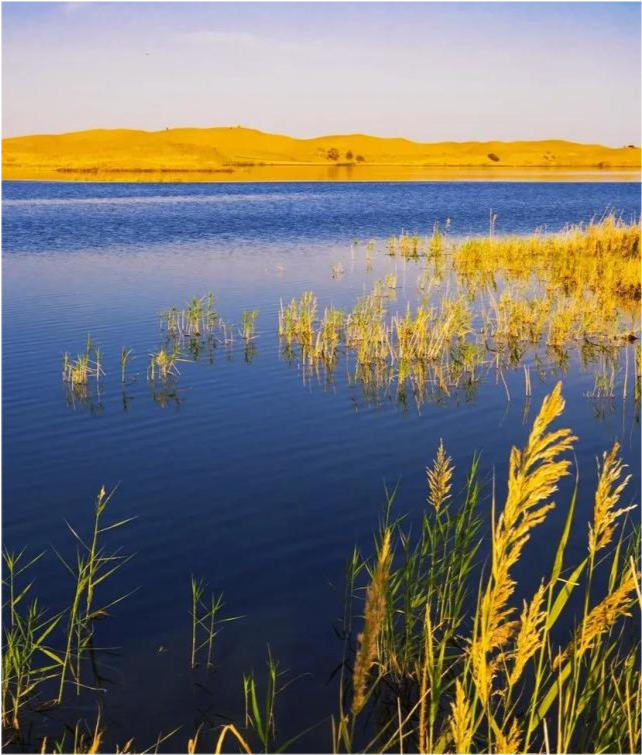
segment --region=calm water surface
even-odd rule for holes
[[[445,402],[401,405],[393,395],[371,401],[338,369],[333,385],[305,378],[298,364],[283,359],[276,334],[278,303],[313,289],[320,303],[348,307],[378,278],[395,269],[400,281],[398,308],[413,299],[418,266],[378,255],[367,269],[363,242],[355,250],[352,239],[380,241],[402,230],[425,233],[448,218],[453,235],[487,234],[490,209],[497,214],[496,232],[552,231],[615,210],[628,220],[640,213],[640,184],[586,183],[245,184],[235,185],[3,183],[3,513],[5,545],[16,548],[73,550],[65,521],[80,529],[90,526],[94,498],[101,485],[119,487],[113,502],[113,517],[137,517],[113,539],[134,557],[111,587],[113,596],[140,588],[100,626],[100,643],[120,649],[105,659],[105,721],[116,742],[136,735],[139,748],[150,746],[160,731],[185,726],[174,742],[181,748],[200,720],[216,725],[243,710],[242,673],[253,668],[262,674],[268,646],[290,678],[303,674],[282,698],[278,714],[284,736],[301,730],[336,709],[336,686],[329,678],[343,651],[333,629],[342,613],[343,568],[355,542],[368,551],[384,500],[384,484],[398,485],[397,509],[417,518],[426,502],[425,469],[442,437],[462,479],[474,449],[482,451],[482,475],[488,479],[494,468],[501,492],[510,445],[524,443],[529,419],[560,374],[534,381],[532,407],[523,406],[523,374],[507,375],[512,402],[494,379],[484,382],[473,398],[458,394]],[[145,375],[149,351],[160,346],[158,312],[212,290],[221,317],[239,325],[243,309],[258,309],[256,353],[248,356],[240,345],[182,365],[177,400],[154,401]],[[618,438],[634,477],[628,497],[639,499],[640,433],[630,401],[597,402],[587,397],[595,378],[572,354],[564,379],[568,421],[580,438],[576,452],[583,473],[577,517],[586,522],[591,509],[596,455]],[[189,581],[192,574],[205,578],[213,590],[225,592],[226,614],[245,616],[224,629],[217,640],[215,672],[189,672]],[[68,406],[60,375],[62,352],[81,352],[88,331],[103,351],[106,374],[101,393],[90,406]],[[558,497],[559,506],[533,539],[519,578],[529,588],[551,556],[570,489],[567,484]],[[72,585],[52,554],[39,564],[37,590],[44,602],[54,607],[68,600]],[[129,372],[136,379],[122,392],[118,358],[122,346],[135,349]],[[327,750],[330,745],[327,725],[301,740],[300,748]],[[569,547],[576,556],[586,547],[583,522]],[[95,705],[81,698],[73,715],[94,718]],[[341,262],[346,274],[333,280],[330,267]]]

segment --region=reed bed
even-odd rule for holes
[[[511,399],[505,372],[524,369],[524,396],[531,395],[531,372],[564,371],[574,351],[583,366],[595,372],[595,387],[585,395],[594,400],[614,400],[620,384],[625,399],[630,394],[638,406],[640,398],[639,341],[640,331],[640,229],[611,215],[589,225],[571,227],[557,234],[506,237],[495,234],[492,215],[488,237],[458,240],[449,237],[449,222],[424,236],[405,232],[387,240],[386,254],[417,262],[421,266],[416,279],[417,299],[398,311],[394,303],[400,293],[410,299],[397,269],[385,273],[351,308],[321,307],[312,290],[279,306],[278,334],[289,362],[299,361],[304,380],[333,385],[337,368],[345,363],[347,383],[358,386],[367,402],[393,397],[404,407],[410,394],[419,408],[425,401],[443,401],[457,393],[471,399],[485,378],[494,379]],[[204,353],[213,364],[215,347],[222,346],[231,355],[238,334],[246,363],[256,357],[257,310],[244,310],[238,328],[220,318],[212,292],[161,313],[161,343],[150,354],[147,372],[154,399],[162,406],[179,398],[176,385],[181,361],[198,361]],[[74,359],[64,354],[63,379],[69,404],[87,406],[93,411],[101,411],[101,384],[104,373],[102,356],[89,337],[85,351]],[[127,374],[132,350],[122,348],[120,358],[121,387],[134,382]],[[369,267],[378,245],[373,239],[363,246]],[[632,343],[634,354],[629,370],[629,350]],[[620,357],[623,353],[627,362],[623,373]]]
[[[638,752],[641,744],[639,527],[625,523],[634,506],[625,500],[629,479],[617,442],[599,459],[592,514],[585,535],[585,555],[571,562],[566,549],[576,525],[577,488],[566,504],[555,555],[528,588],[517,584],[520,563],[533,558],[534,541],[554,507],[560,481],[572,474],[572,452],[577,439],[569,429],[559,425],[565,402],[559,382],[543,401],[524,446],[511,451],[506,489],[492,488],[490,515],[481,504],[485,485],[478,479],[479,457],[474,455],[463,488],[456,487],[456,468],[442,442],[426,474],[426,495],[419,527],[410,527],[405,517],[396,514],[395,492],[389,494],[371,558],[354,553],[347,566],[342,670],[337,683],[338,709],[328,717],[318,711],[318,727],[327,727],[327,749],[336,752],[502,753],[553,752]],[[36,742],[29,739],[38,708],[54,689],[58,693],[48,705],[61,707],[69,694],[98,689],[97,682],[84,674],[93,649],[94,624],[126,596],[104,603],[98,599],[103,586],[129,559],[104,545],[105,534],[128,523],[128,519],[102,524],[113,496],[102,489],[97,496],[92,529],[86,539],[70,528],[77,545],[75,566],[62,560],[74,584],[70,606],[57,613],[47,613],[32,594],[31,572],[43,556],[5,552],[2,702],[5,740],[27,751],[99,752],[107,735],[100,722],[71,726],[73,743],[54,735]],[[277,722],[278,699],[287,685],[276,660],[269,655],[266,685],[250,672],[238,687],[246,705],[245,721],[197,731],[186,743],[185,751],[273,752],[296,748],[297,737],[281,742]],[[193,667],[212,664],[214,639],[224,621],[222,595],[205,600],[205,582],[193,578],[191,597],[192,644],[185,657]],[[115,751],[134,752],[134,739]]]
[[[424,261],[417,280],[420,303],[413,309],[409,303],[403,313],[390,311],[399,284],[396,271],[373,283],[370,293],[360,298],[350,312],[332,309],[334,326],[329,329],[325,318],[317,320],[317,297],[310,291],[280,310],[279,334],[285,341],[290,361],[298,345],[300,362],[307,367],[303,377],[322,372],[330,383],[340,355],[345,356],[351,380],[362,383],[365,394],[387,393],[393,385],[401,396],[409,384],[419,405],[431,391],[446,397],[456,390],[474,391],[482,375],[491,370],[505,387],[504,370],[520,368],[528,370],[533,362],[564,370],[571,350],[577,350],[585,366],[592,363],[596,371],[606,357],[615,365],[622,350],[640,338],[640,231],[637,225],[628,225],[610,215],[599,222],[550,235],[538,234],[527,237],[503,237],[491,232],[487,238],[453,241],[436,225],[431,236],[404,233],[387,241],[387,255]],[[600,381],[593,396],[611,394]],[[525,394],[530,395],[530,374],[525,381]],[[616,377],[612,374],[606,383],[613,389]],[[365,254],[372,254],[370,241]]]

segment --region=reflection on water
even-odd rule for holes
[[[530,232],[539,226],[555,228],[601,215],[610,206],[627,218],[640,213],[638,184],[348,184],[268,186],[33,184],[4,186],[3,336],[4,530],[7,547],[70,551],[65,520],[86,531],[98,488],[120,485],[112,504],[115,518],[137,517],[117,534],[124,553],[137,553],[118,575],[117,595],[141,589],[100,626],[102,645],[122,649],[105,660],[111,685],[103,701],[111,735],[121,744],[135,731],[141,749],[173,725],[193,726],[195,716],[214,725],[227,717],[243,718],[242,673],[265,668],[266,643],[291,678],[309,672],[283,700],[280,716],[286,735],[316,722],[315,711],[334,709],[336,689],[327,681],[342,652],[332,625],[341,614],[343,567],[355,543],[368,553],[385,497],[383,484],[398,485],[397,509],[418,522],[426,499],[425,469],[442,438],[457,468],[455,487],[461,486],[474,448],[481,450],[481,478],[504,491],[509,448],[523,443],[541,399],[561,376],[567,401],[566,420],[580,438],[575,449],[581,473],[577,518],[586,521],[594,486],[594,458],[618,438],[633,476],[628,497],[640,498],[639,404],[634,399],[635,345],[611,353],[581,343],[564,351],[531,351],[515,363],[477,363],[472,354],[455,353],[461,372],[451,384],[418,369],[403,376],[397,366],[360,367],[342,348],[333,362],[311,362],[278,334],[280,308],[309,290],[316,294],[319,312],[332,307],[348,311],[380,281],[396,282],[387,310],[404,314],[407,302],[416,303],[424,270],[419,263],[384,254],[387,237],[407,229],[427,232],[450,217],[453,235],[488,232],[489,208],[498,215],[497,232]],[[227,615],[244,617],[216,637],[216,668],[196,676],[189,671],[189,587],[191,575],[202,575],[215,593],[224,592]],[[527,589],[542,570],[529,568],[550,560],[573,480],[567,479],[518,579]],[[101,352],[105,376],[76,392],[60,380],[63,353],[82,354],[88,332]],[[38,593],[48,605],[68,601],[70,585],[63,566],[49,556],[38,565]],[[151,359],[173,350],[167,339],[179,341],[180,360],[164,379],[148,376]],[[585,530],[579,524],[567,547],[571,556],[585,551]],[[189,319],[191,299],[211,292],[213,300]],[[244,338],[244,312],[258,311],[251,338]],[[329,743],[312,733],[300,746],[325,749]],[[527,396],[524,364],[528,368],[532,396]],[[123,377],[120,358],[131,349]]]
[[[640,182],[640,172],[638,168],[519,168],[488,166],[484,167],[457,167],[386,165],[271,165],[237,166],[228,168],[196,171],[148,170],[141,172],[121,170],[111,172],[88,170],[54,170],[29,168],[29,180],[86,182],[87,181],[172,183],[287,182],[326,182],[445,181],[467,181],[486,182],[490,181],[577,182]],[[3,180],[7,181],[24,178],[20,168],[5,166],[3,170]]]

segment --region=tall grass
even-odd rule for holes
[[[639,527],[620,527],[633,507],[622,500],[629,481],[616,444],[599,459],[591,522],[584,531],[585,557],[570,563],[566,551],[574,528],[577,489],[566,504],[558,543],[551,564],[533,558],[537,545],[532,543],[551,512],[560,481],[571,473],[571,452],[577,439],[568,428],[556,426],[565,409],[560,383],[542,402],[523,449],[512,448],[505,491],[492,486],[490,522],[482,505],[482,483],[478,480],[479,457],[474,456],[462,490],[456,487],[456,469],[443,443],[439,444],[434,462],[426,469],[426,494],[418,527],[396,514],[395,492],[388,495],[372,559],[354,553],[347,572],[345,641],[338,704],[327,731],[328,745],[334,752],[639,752],[641,718],[639,620],[640,610]],[[130,520],[102,524],[111,496],[102,488],[97,498],[92,531],[86,540],[71,530],[78,545],[75,567],[65,563],[75,584],[69,609],[48,616],[35,599],[27,606],[33,582],[25,577],[40,558],[5,552],[5,612],[2,698],[4,731],[19,739],[25,715],[34,716],[32,701],[53,682],[58,686],[57,706],[63,705],[67,688],[95,690],[94,682],[83,677],[81,661],[92,649],[93,622],[123,598],[97,603],[97,589],[128,560],[103,546],[104,534]],[[287,685],[271,655],[263,694],[253,672],[244,676],[242,689],[247,712],[244,723],[223,725],[210,746],[202,729],[189,740],[188,751],[204,748],[272,752],[293,747],[296,740],[279,740],[277,700]],[[204,582],[192,579],[191,666],[213,664],[213,642],[223,622],[221,596],[206,602]],[[73,751],[97,752],[106,733],[98,723],[86,736],[74,735]],[[541,573],[530,574],[530,593],[516,582],[525,562],[542,566]],[[328,724],[323,711],[317,713],[320,728]],[[54,636],[65,639],[61,650],[52,642]]]

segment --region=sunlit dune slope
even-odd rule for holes
[[[489,167],[640,168],[640,147],[630,145],[614,148],[555,140],[524,142],[461,142],[419,143],[400,138],[382,138],[360,134],[327,136],[311,139],[300,139],[239,127],[203,128],[184,128],[150,132],[134,130],[94,130],[55,135],[37,135],[3,139],[3,176],[13,178],[37,177],[39,173],[55,171],[64,179],[66,173],[103,173],[169,171],[196,171],[229,172],[248,165],[326,166],[348,164],[359,166],[378,165],[456,167]]]

